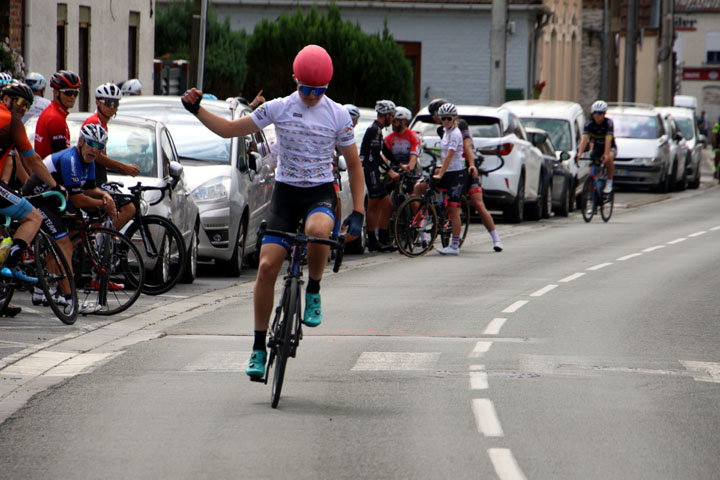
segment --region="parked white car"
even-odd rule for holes
[[[690,108],[674,107],[658,107],[655,109],[664,114],[670,114],[677,124],[688,148],[687,157],[685,163],[685,171],[688,187],[694,189],[698,188],[700,183],[700,167],[703,156],[704,143],[701,141],[700,136],[694,116],[693,112]]]
[[[686,141],[683,136],[675,119],[670,114],[664,113],[660,113],[664,122],[669,141],[669,146],[671,162],[669,185],[669,190],[685,190],[687,186],[686,162],[689,150]]]
[[[504,218],[511,222],[521,222],[527,213],[528,218],[537,220],[541,217],[543,201],[543,186],[546,176],[542,154],[529,140],[524,128],[515,114],[508,109],[482,106],[457,105],[459,116],[468,122],[476,150],[483,152],[484,157],[499,154],[503,156],[505,163],[502,168],[482,178],[483,198],[487,208],[502,210]],[[440,148],[440,138],[437,132],[438,125],[434,123],[427,109],[423,108],[412,121],[411,128],[422,136],[424,147],[434,149]]]
[[[638,187],[649,187],[659,192],[668,192],[671,181],[670,176],[672,172],[669,138],[659,112],[652,105],[632,104],[611,104],[606,116],[614,122],[614,135],[617,146],[617,154],[615,160],[614,182],[618,185]]]
[[[576,162],[577,150],[581,140],[586,119],[582,108],[578,103],[566,101],[546,100],[517,100],[506,102],[503,106],[517,115],[524,127],[540,128],[548,133],[558,153],[567,152],[570,157],[563,161],[570,174],[570,191],[575,193],[569,197],[568,211],[573,210],[580,195],[586,178],[589,174],[588,162]]]

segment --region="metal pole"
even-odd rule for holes
[[[191,86],[195,86],[202,91],[203,85],[206,22],[207,12],[207,0],[194,0],[192,23],[191,54],[190,63],[190,80]]]
[[[661,105],[672,105],[673,68],[673,47],[674,27],[673,0],[663,0],[662,5],[662,47],[660,51],[660,58],[658,59],[661,65],[661,82],[660,99]]]
[[[204,81],[204,67],[206,43],[206,32],[207,18],[208,0],[202,0],[200,32],[199,42],[197,82],[198,88],[202,90]]]
[[[610,21],[609,0],[604,0],[603,20],[602,37],[602,41],[601,45],[602,49],[601,56],[601,78],[599,98],[607,100],[608,90],[608,62],[610,61],[609,57],[610,35]]]
[[[491,56],[490,77],[490,106],[500,106],[505,100],[506,78],[506,43],[507,21],[507,0],[493,0],[491,13],[492,17],[492,24],[490,38],[490,52]]]
[[[628,0],[627,23],[625,54],[623,90],[623,102],[635,102],[636,84],[636,65],[637,43],[637,23],[638,7],[637,0]]]

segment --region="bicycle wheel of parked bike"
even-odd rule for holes
[[[139,298],[144,280],[144,265],[139,251],[128,237],[114,230],[102,227],[94,227],[90,229],[92,258],[85,258],[88,252],[83,250],[80,260],[84,266],[85,277],[82,290],[78,292],[81,302],[94,303],[96,309],[93,313],[100,315],[111,315],[122,312],[131,306]]]
[[[417,257],[423,255],[429,251],[438,233],[438,218],[435,209],[431,203],[427,202],[421,197],[410,197],[399,206],[393,224],[393,233],[400,252],[409,257]]]
[[[461,224],[460,243],[460,247],[463,244],[469,230],[470,216],[470,206],[467,198],[464,194],[461,198],[460,215]],[[443,223],[442,231],[439,233],[443,247],[447,247],[450,243],[452,238],[452,228],[449,216],[448,216]]]
[[[590,222],[595,212],[595,197],[593,185],[593,180],[589,177],[585,182],[581,195],[580,199],[580,205],[583,217],[586,222]]]
[[[70,325],[75,323],[79,310],[78,297],[73,276],[68,262],[54,239],[40,230],[34,240],[34,248],[35,266],[39,285],[44,292],[46,301],[57,317],[64,323]]]
[[[602,218],[605,222],[609,221],[612,215],[614,204],[614,192],[610,192],[609,194],[601,193],[598,195],[602,196],[601,209],[601,214]]]
[[[291,343],[293,338],[293,332],[295,324],[295,316],[299,313],[298,296],[299,287],[297,278],[292,278],[284,294],[284,301],[281,309],[276,312],[276,316],[273,325],[273,340],[274,346],[273,350],[276,364],[274,369],[271,396],[271,404],[272,408],[276,408],[279,402],[282,389],[287,361],[291,355],[292,351]]]
[[[181,232],[172,222],[159,216],[150,215],[142,217],[142,224],[134,218],[125,231],[125,235],[129,238],[142,254],[145,265],[145,279],[141,291],[146,294],[155,295],[165,293],[176,285],[184,273],[187,262],[187,250]]]

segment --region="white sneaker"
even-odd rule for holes
[[[610,184],[606,183],[604,187],[603,192],[604,194],[608,194],[612,192],[612,187]]]
[[[438,249],[438,253],[442,254],[443,255],[455,255],[455,256],[459,255],[459,248],[453,248],[451,244],[446,247]]]
[[[502,242],[498,240],[498,241],[493,242],[493,248],[495,252],[500,252],[504,249],[503,248]]]
[[[85,301],[80,307],[78,314],[79,313],[83,315],[86,315],[94,313],[101,309],[101,306],[96,303],[92,302]]]

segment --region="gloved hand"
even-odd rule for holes
[[[56,186],[51,188],[50,190],[59,192],[60,193],[67,199],[68,196],[67,191],[63,185],[56,183]]]
[[[357,237],[361,235],[362,231],[364,215],[361,212],[353,211],[343,222],[343,226],[348,226],[347,233],[352,236]]]
[[[194,115],[197,115],[199,111],[200,105],[202,99],[202,95],[197,95],[197,99],[193,102],[191,99],[193,91],[189,90],[185,92],[185,93],[181,99],[184,108]]]

